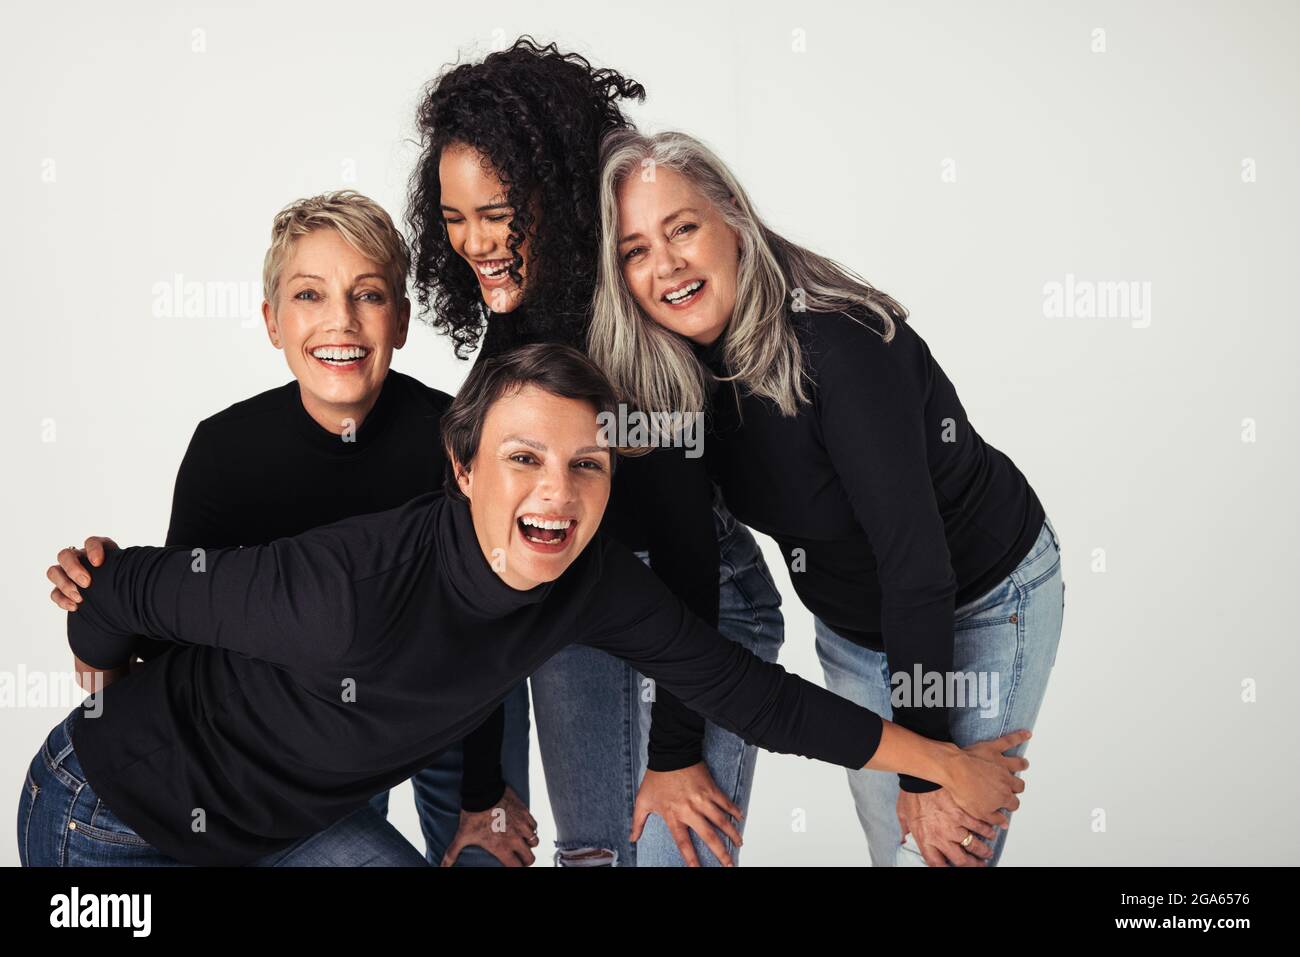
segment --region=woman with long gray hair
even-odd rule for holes
[[[1064,613],[1059,540],[1033,489],[1008,457],[984,441],[971,425],[952,385],[898,302],[839,264],[783,238],[763,223],[745,190],[722,161],[700,141],[678,131],[649,136],[623,129],[603,139],[601,178],[602,250],[589,344],[591,355],[640,409],[708,411],[704,460],[737,519],[778,541],[794,588],[814,617],[816,646],[829,689],[930,738],[962,745],[1034,724],[1055,658]],[[1005,845],[1007,818],[994,830],[959,809],[940,785],[917,777],[851,769],[848,779],[874,864],[996,864]]]

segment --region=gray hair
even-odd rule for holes
[[[893,338],[896,323],[907,318],[907,309],[844,266],[785,239],[766,226],[732,171],[704,143],[683,132],[667,131],[648,136],[633,130],[616,130],[602,139],[600,184],[601,244],[598,259],[598,279],[588,340],[590,356],[602,367],[616,388],[642,409],[699,412],[706,406],[705,372],[686,341],[644,315],[624,282],[618,248],[618,188],[632,174],[653,177],[655,168],[669,168],[686,177],[738,235],[740,242],[735,307],[723,337],[722,356],[735,379],[754,394],[772,400],[784,415],[795,415],[799,404],[809,402],[802,351],[789,316],[790,311],[836,312],[863,306],[881,321],[885,342]]]

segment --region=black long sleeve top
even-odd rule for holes
[[[720,550],[713,513],[714,486],[701,457],[687,457],[685,448],[665,446],[639,457],[620,457],[615,471],[609,504],[600,528],[631,550],[648,552],[651,569],[694,614],[715,629],[718,623]],[[671,772],[703,761],[704,718],[688,708],[669,691],[656,685],[651,710],[651,726],[647,748],[649,770]],[[553,340],[530,323],[526,305],[509,313],[490,316],[476,361],[498,355],[520,345]],[[585,352],[583,341],[563,342]]]
[[[391,509],[415,497],[442,488],[446,465],[439,433],[441,418],[451,401],[450,396],[390,368],[374,406],[359,426],[345,436],[333,434],[319,425],[304,408],[296,380],[241,401],[199,423],[177,473],[166,545],[190,548],[263,544],[352,516]],[[505,791],[500,759],[505,709],[499,709],[465,739],[461,807],[474,811],[492,807]],[[171,647],[170,643],[143,639],[137,652],[148,660]]]
[[[147,667],[104,689],[101,714],[75,724],[72,739],[90,785],[127,824],[162,852],[187,863],[244,864],[325,828],[427,764],[435,754],[482,722],[520,680],[574,639],[624,658],[708,718],[764,748],[861,768],[875,752],[883,728],[879,716],[760,659],[699,621],[632,553],[599,531],[560,578],[525,591],[511,588],[492,570],[479,545],[467,503],[432,492],[389,511],[359,516],[260,546],[208,550],[197,557],[185,548],[135,547],[110,551],[68,622],[68,641],[79,658],[101,669],[123,664],[141,633],[178,644]]]
[[[1043,524],[1044,510],[1029,483],[1008,457],[984,441],[969,422],[952,384],[910,324],[898,323],[896,338],[886,344],[879,323],[862,310],[849,313],[790,312],[812,384],[812,402],[793,417],[782,416],[774,404],[730,382],[715,382],[705,443],[707,463],[730,509],[740,521],[776,539],[791,570],[791,580],[802,602],[840,636],[886,654],[892,674],[951,673],[953,665],[954,610],[1003,580],[1027,553]],[[914,701],[894,708],[893,721],[932,739],[950,742],[947,707],[926,707]],[[728,375],[720,339],[708,347],[692,345],[695,353],[715,375]],[[900,774],[904,790],[931,791],[939,785]]]

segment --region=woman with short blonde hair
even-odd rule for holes
[[[217,411],[199,423],[178,471],[166,544],[190,549],[266,543],[360,514],[393,508],[442,484],[446,466],[439,439],[439,423],[451,397],[389,367],[394,353],[405,345],[411,312],[405,284],[410,261],[405,240],[381,205],[356,191],[342,190],[294,200],[275,214],[264,262],[264,320],[271,345],[283,352],[293,380]],[[527,811],[528,700],[522,686],[481,726],[411,777],[428,864],[485,865],[531,863],[536,823]],[[310,862],[346,863],[421,860],[420,855],[385,819],[389,791],[383,790],[351,818],[345,830],[312,840]],[[81,588],[88,587],[112,541],[93,536],[82,549],[64,548],[48,571],[54,602],[76,616]],[[164,668],[169,643],[142,640],[138,649],[145,671]],[[125,669],[106,671],[77,662],[79,671],[99,672],[101,684],[126,678]],[[509,811],[506,830],[492,827],[502,809]]]

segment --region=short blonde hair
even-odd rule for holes
[[[320,228],[333,228],[357,251],[378,264],[387,277],[394,298],[399,301],[406,298],[406,281],[410,266],[410,257],[406,241],[383,208],[366,196],[351,190],[342,190],[298,200],[279,210],[273,222],[271,243],[264,260],[263,277],[264,296],[274,310],[279,290],[281,273],[296,240],[300,237]]]

